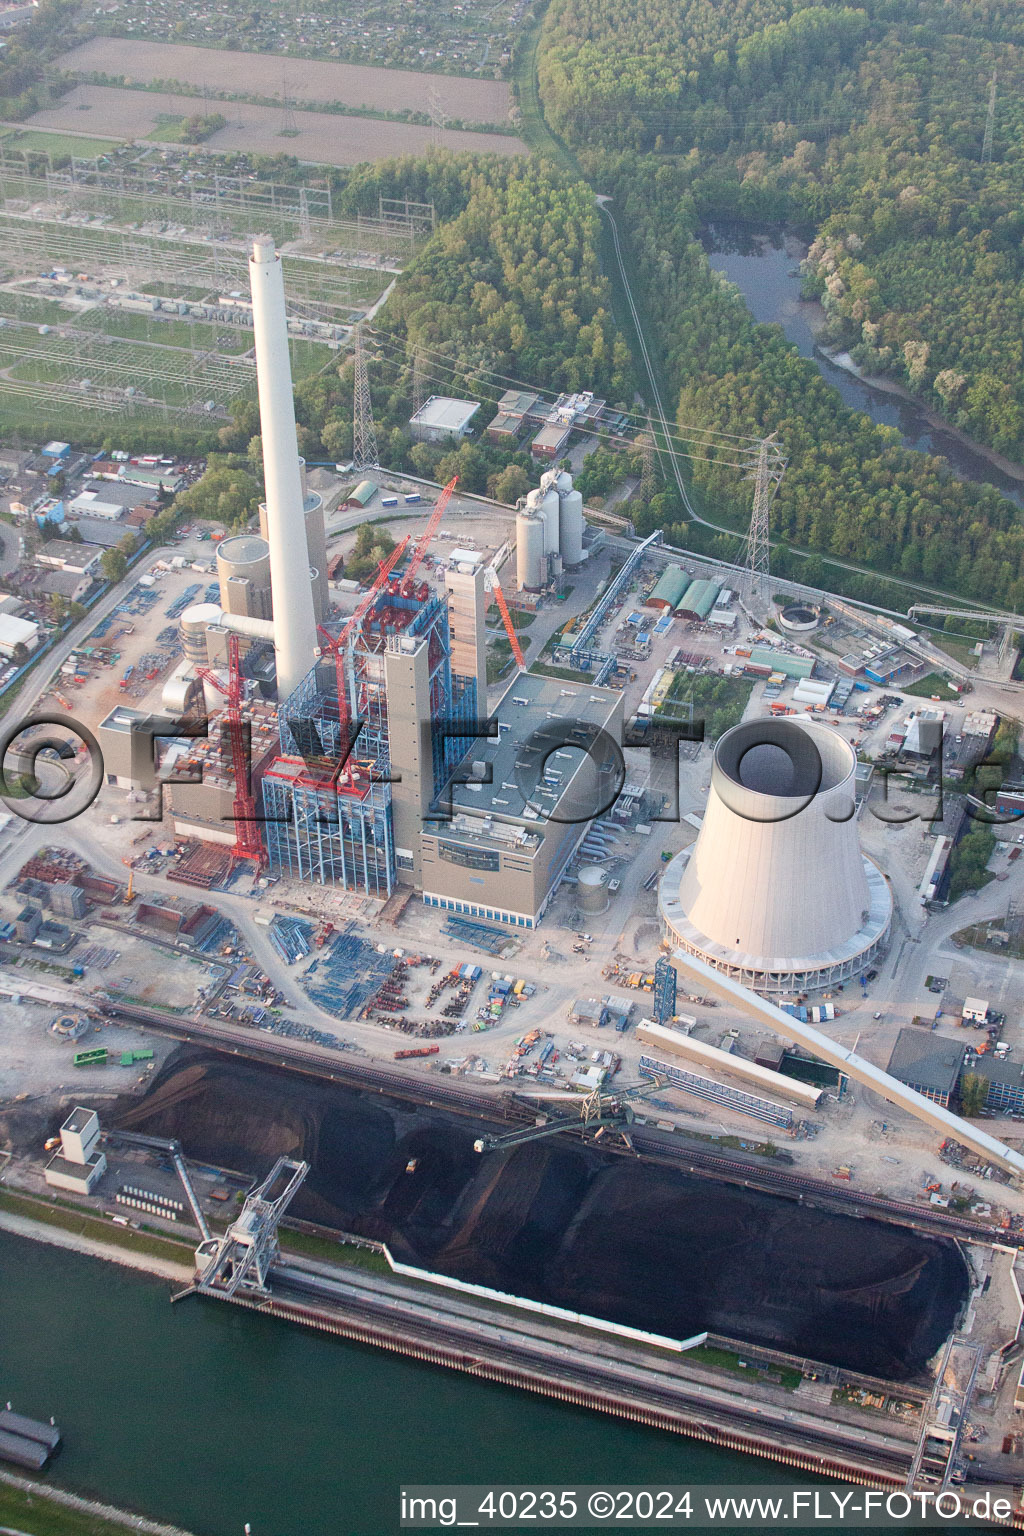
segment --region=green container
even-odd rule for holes
[[[106,1064],[108,1057],[108,1050],[103,1047],[76,1053],[73,1058],[73,1065],[77,1067]]]

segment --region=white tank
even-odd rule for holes
[[[554,484],[560,495],[564,495],[572,489],[573,485],[573,480],[571,475],[568,471],[561,470],[556,473]]]
[[[542,490],[541,508],[545,529],[545,553],[549,555],[557,555],[560,549],[559,536],[559,495],[552,483],[548,488]]]
[[[588,914],[599,914],[607,909],[610,898],[606,887],[607,877],[605,868],[595,865],[585,865],[580,871],[578,879],[577,898],[580,909]]]
[[[564,474],[561,478],[569,481],[569,486],[559,494],[559,529],[560,551],[564,565],[571,567],[579,565],[583,559],[583,535],[584,531],[583,500],[581,493],[572,488],[571,476]]]
[[[518,513],[516,521],[517,555],[517,581],[520,588],[536,591],[544,587],[546,578],[545,531],[543,518],[528,507]]]

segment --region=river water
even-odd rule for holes
[[[820,317],[819,305],[800,298],[801,280],[797,266],[807,251],[807,244],[795,235],[718,223],[704,231],[703,242],[710,264],[738,287],[757,322],[778,324],[803,357],[812,358],[825,380],[837,390],[847,405],[868,415],[877,423],[898,428],[905,446],[943,456],[959,478],[992,486],[1024,507],[1024,485],[1002,471],[984,455],[949,432],[932,425],[919,405],[866,383],[835,364],[815,349],[815,326]]]
[[[240,1536],[247,1520],[254,1536],[386,1536],[398,1530],[398,1498],[402,1483],[644,1482],[744,1483],[786,1481],[785,1469],[326,1336],[218,1302],[193,1297],[171,1307],[169,1285],[104,1262],[4,1234],[0,1251],[0,1399],[31,1415],[58,1420],[66,1442],[49,1475],[62,1486],[177,1523],[200,1536]]]

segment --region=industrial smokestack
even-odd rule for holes
[[[303,497],[294,411],[282,267],[271,236],[256,237],[249,263],[267,511],[267,540],[269,544],[278,696],[286,699],[311,669],[318,653],[306,542]]]

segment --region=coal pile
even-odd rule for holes
[[[967,1293],[967,1274],[955,1243],[885,1223],[802,1207],[790,1200],[632,1159],[555,1137],[499,1154],[476,1155],[472,1143],[488,1123],[408,1101],[307,1080],[295,1074],[186,1049],[165,1066],[143,1101],[131,1101],[115,1124],[180,1139],[190,1157],[261,1176],[280,1153],[309,1160],[312,1170],[292,1209],[296,1216],[387,1241],[396,1256],[461,1278],[673,1336],[687,1337],[703,1329],[844,1367],[901,1380],[914,1379],[951,1330]]]

